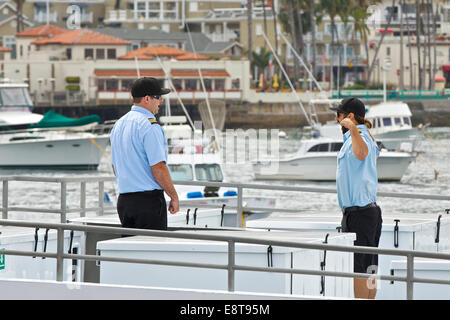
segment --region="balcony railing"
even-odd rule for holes
[[[47,17],[47,13],[43,11],[38,11],[40,12],[35,12],[34,17],[34,21],[41,23],[43,23],[47,22]],[[58,15],[56,11],[54,12],[50,12],[49,15],[49,19],[48,21],[51,22],[56,23],[57,21]]]

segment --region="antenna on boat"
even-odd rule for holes
[[[214,150],[218,150],[218,145],[216,137],[216,129],[214,119],[212,115],[211,107],[209,101],[207,93],[205,96],[206,106],[207,104],[208,113],[210,117],[211,123],[213,130],[213,138],[214,136],[213,146]],[[188,32],[188,35],[190,42],[194,55],[194,57],[198,57],[192,38],[188,22],[185,25]],[[202,89],[206,94],[206,90],[203,78],[201,69],[199,65],[198,61],[196,62],[202,88]]]
[[[287,45],[288,45],[290,49],[294,54],[303,66],[307,72],[310,77],[314,82],[321,93],[323,92],[323,90],[319,83],[318,83],[316,79],[305,63],[303,59],[301,57],[296,51],[290,43],[283,34],[281,31],[280,33],[279,33]]]
[[[167,70],[164,66],[159,56],[156,56],[157,60],[166,76],[170,89],[175,93],[180,104],[189,122],[193,131],[195,130],[194,124],[185,107],[177,91],[170,78],[169,72]]]
[[[139,65],[137,56],[135,55],[134,57],[135,63],[137,74],[138,79],[141,78],[140,73]]]
[[[272,46],[266,35],[264,31],[261,31],[263,36],[265,40],[272,52],[276,60],[286,79],[292,91],[292,92],[296,97],[300,107],[304,114],[306,119],[310,126],[314,126],[314,120],[308,116],[308,115],[301,101],[301,100],[291,82],[287,73],[279,59],[279,58]]]

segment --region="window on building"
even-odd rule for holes
[[[173,81],[172,79],[172,83],[176,90],[182,90],[182,80],[178,79],[174,79]]]
[[[391,48],[390,47],[386,47],[386,55],[389,56],[391,55]]]
[[[84,53],[84,58],[87,59],[93,59],[94,57],[94,49],[90,48],[85,48]]]
[[[192,12],[197,12],[198,10],[198,2],[190,2],[189,5],[189,11]]]
[[[106,80],[104,79],[98,79],[97,82],[98,91],[102,91],[106,90]]]
[[[212,80],[210,79],[203,79],[204,85],[206,90],[211,90],[212,88]]]
[[[163,17],[166,19],[176,19],[177,17],[177,3],[175,2],[167,2],[165,3],[164,4],[164,10]]]
[[[106,79],[106,90],[118,90],[118,80],[116,79]]]
[[[96,51],[96,59],[105,59],[105,50],[103,49],[97,48]]]
[[[66,56],[68,60],[71,60],[72,58],[72,50],[71,48],[67,48],[66,51]]]
[[[116,49],[107,49],[107,59],[116,59]]]
[[[146,2],[140,1],[138,2],[137,3],[136,10],[136,14],[137,18],[142,18],[140,17],[146,18]]]
[[[218,90],[224,90],[225,88],[225,80],[223,79],[216,79],[215,82],[215,88],[213,89]]]
[[[255,29],[256,27],[255,32],[257,36],[263,35],[262,34],[262,30],[263,32],[262,25],[260,24],[256,24]]]
[[[185,82],[185,86],[186,90],[197,90],[197,80],[195,79],[186,79]]]
[[[234,79],[232,81],[232,89],[240,89],[240,79],[238,78]]]
[[[121,82],[121,90],[125,91],[130,90],[132,85],[134,82],[134,80],[132,79],[122,79]]]

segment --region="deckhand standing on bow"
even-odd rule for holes
[[[381,233],[382,220],[380,207],[376,203],[376,198],[378,183],[376,164],[379,151],[377,145],[369,131],[371,123],[365,119],[365,106],[358,98],[347,98],[342,101],[338,107],[332,108],[336,113],[336,120],[342,128],[344,143],[338,155],[337,173],[336,180],[339,205],[343,213],[342,226],[343,232],[351,232],[356,233],[355,245],[362,246],[378,247]],[[376,273],[378,265],[378,256],[371,254],[354,253],[354,272],[361,273]],[[376,283],[374,279],[354,278],[354,292],[356,298],[374,299],[376,294]]]
[[[179,201],[167,165],[167,145],[164,132],[155,117],[159,110],[159,105],[163,101],[162,95],[168,94],[171,90],[161,88],[157,79],[144,77],[135,81],[131,89],[134,104],[129,112],[117,121],[112,129],[110,137],[111,145],[111,160],[118,187],[119,195],[117,208],[122,227],[133,228],[167,230],[167,208],[164,194],[164,190],[171,199],[168,210],[172,215],[179,211]]]

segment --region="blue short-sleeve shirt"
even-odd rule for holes
[[[365,206],[376,201],[376,197],[378,182],[376,165],[379,152],[376,142],[373,141],[365,125],[356,125],[360,130],[361,136],[368,148],[368,156],[363,160],[357,159],[353,153],[351,136],[348,130],[344,135],[344,143],[338,155],[336,180],[338,199],[339,205],[341,209],[354,206]]]
[[[119,193],[125,193],[163,189],[157,182],[152,173],[151,166],[163,161],[167,163],[167,145],[165,135],[163,130],[152,113],[144,108],[137,106],[132,106],[131,110],[116,122],[110,134],[111,150],[111,161],[115,171]]]

